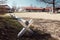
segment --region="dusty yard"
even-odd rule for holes
[[[52,33],[57,34],[57,32],[54,32],[56,29],[55,28],[57,28],[59,33],[59,27],[58,27],[60,22],[59,21],[56,21],[58,23],[55,25],[54,23],[55,23],[55,21],[48,20],[48,21],[44,19],[33,19],[34,21],[30,28],[31,28],[31,30],[35,33],[31,34],[30,32],[26,31],[26,33],[21,37],[18,38],[17,35],[19,31],[21,30],[22,27],[23,26],[16,21],[17,20],[11,19],[7,17],[7,18],[0,17],[0,40],[58,40],[58,38],[54,38],[57,36],[59,37],[59,34],[57,35],[55,37],[51,36]],[[50,22],[54,22],[52,24]],[[57,27],[55,26],[58,25]],[[43,25],[42,27],[41,25]],[[53,29],[51,29],[53,27]],[[49,32],[48,30],[50,30]],[[51,24],[51,27],[50,27]],[[37,21],[39,21],[37,22]],[[40,24],[40,23],[42,23]],[[47,23],[49,23],[47,24]],[[52,25],[54,25],[52,26]],[[47,27],[47,26],[49,26]],[[26,19],[26,18],[25,18]],[[49,25],[48,25],[49,24]],[[37,25],[37,26],[36,25]],[[46,25],[47,25],[47,26]],[[52,32],[53,31],[53,32]]]
[[[38,29],[38,31],[43,31],[44,33],[48,33],[49,34],[53,37],[60,40],[60,21],[56,20],[44,19],[33,19],[33,21],[34,21],[32,25],[34,30]],[[24,18],[27,19],[29,20],[29,18]]]
[[[43,32],[51,34],[51,36],[55,38],[60,40],[60,21],[55,20],[51,20],[41,19],[35,19],[33,25],[35,28],[34,29],[38,28],[37,29],[42,31],[43,31]]]
[[[27,12],[23,13],[11,13],[14,14],[19,17],[25,17],[30,18],[41,19],[47,19],[56,20],[60,20],[60,14],[54,14],[46,12]],[[8,15],[10,14],[5,14]]]
[[[11,21],[10,19],[9,20],[8,19],[5,21],[5,19],[3,20],[0,18],[0,23],[1,25],[0,26],[1,28],[0,28],[0,38],[1,40],[5,40],[6,39],[6,40],[60,40],[60,14],[47,14],[47,13],[43,13],[43,14],[42,13],[40,14],[40,13],[35,13],[34,15],[33,13],[28,13],[28,14],[27,13],[15,13],[15,15],[22,18],[27,19],[27,20],[32,18],[34,22],[33,23],[32,25],[33,27],[31,28],[35,33],[31,37],[29,33],[25,33],[26,35],[22,36],[22,38],[19,38],[17,39],[17,33],[20,31],[18,29],[19,27],[16,27],[17,25],[14,24],[13,27],[12,25],[11,22],[10,22]],[[9,14],[7,14],[5,16],[9,16]],[[7,26],[9,26],[8,28],[6,29]],[[12,23],[15,23],[15,22],[12,22]],[[7,23],[7,26],[5,25]],[[12,38],[12,36],[14,37]],[[7,20],[8,20],[8,23]],[[12,34],[15,34],[15,35]],[[10,26],[9,25],[10,24]],[[11,32],[13,32],[11,33]],[[3,33],[1,34],[1,33]],[[7,34],[9,34],[7,35]],[[27,34],[29,34],[27,35]],[[10,35],[8,36],[8,35]],[[5,37],[5,36],[7,36]],[[10,20],[10,21],[9,21]],[[4,26],[3,25],[4,25]],[[16,27],[16,28],[15,28]],[[5,34],[6,34],[6,35]],[[16,36],[15,36],[16,35]],[[4,39],[3,39],[4,38]]]
[[[22,29],[22,25],[20,24],[15,20],[14,19],[10,19],[10,18],[3,18],[3,17],[0,17],[0,40],[58,40],[58,39],[52,37],[51,34],[48,33],[45,33],[44,31],[41,30],[38,30],[38,28],[34,27],[34,28],[30,27],[31,29],[34,33],[33,34],[30,33],[27,30],[26,33],[21,37],[18,38],[17,35],[19,31]],[[34,28],[36,28],[35,30]],[[43,33],[43,34],[42,34]]]

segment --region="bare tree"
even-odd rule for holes
[[[58,5],[58,2],[60,2],[59,0],[55,1],[57,0],[37,0],[45,3],[52,4],[53,6],[53,13],[55,13],[55,6],[57,5],[58,7],[57,3]]]

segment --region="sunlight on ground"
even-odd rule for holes
[[[47,12],[24,12],[26,13],[22,12],[24,13],[14,13],[16,16],[21,17],[31,18],[40,19],[47,19],[56,20],[60,20],[60,14],[51,14]],[[5,16],[7,15],[8,16],[10,15],[7,13]]]

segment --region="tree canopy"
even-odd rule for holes
[[[54,4],[54,2],[56,7],[59,6],[60,6],[60,0],[38,0],[38,1],[50,4]]]

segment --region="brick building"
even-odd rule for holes
[[[49,12],[50,10],[50,8],[46,8],[34,7],[21,7],[22,11],[31,12]]]

